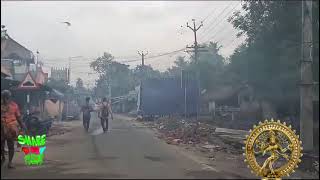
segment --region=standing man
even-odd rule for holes
[[[86,131],[88,132],[91,116],[91,112],[94,111],[93,107],[89,104],[90,100],[90,97],[86,97],[86,102],[84,106],[82,106],[81,111],[82,113],[83,111],[83,125]]]
[[[15,102],[11,100],[11,92],[7,90],[5,90],[1,92],[1,166],[5,161],[5,154],[4,150],[5,142],[7,142],[8,149],[9,153],[9,157],[8,168],[14,168],[13,164],[12,166],[12,162],[14,155],[14,143],[19,133],[19,129],[18,126],[22,127],[25,131],[27,131],[26,127],[22,121],[20,111],[18,106]]]
[[[104,97],[102,101],[101,107],[99,112],[98,115],[101,120],[101,125],[103,129],[104,132],[108,131],[108,119],[110,113],[112,119],[113,121],[113,114],[111,109],[111,105],[108,103],[107,98]]]

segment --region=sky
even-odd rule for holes
[[[44,61],[45,71],[49,71],[51,67],[67,67],[70,58],[71,73],[71,80],[73,85],[79,76],[84,80],[85,84],[92,87],[97,76],[89,67],[89,63],[105,52],[110,52],[118,62],[139,59],[138,51],[149,51],[147,57],[177,50],[193,44],[194,40],[193,32],[186,27],[186,23],[192,24],[194,18],[198,26],[202,20],[204,25],[197,32],[198,42],[218,41],[222,46],[220,53],[226,57],[230,56],[236,47],[242,42],[244,38],[236,38],[236,31],[226,19],[236,10],[241,9],[241,1],[235,1],[115,1],[16,1],[12,2],[6,1],[1,1],[1,24],[5,26],[10,37],[35,53],[39,51],[39,61]],[[189,56],[184,51],[174,54],[145,60],[145,65],[150,65],[155,69],[163,71],[172,66],[176,56]],[[126,63],[132,68],[141,63],[140,61]],[[72,26],[67,26],[64,21],[70,22]]]

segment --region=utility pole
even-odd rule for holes
[[[142,58],[142,73],[144,70],[144,57],[148,54],[148,50],[145,54],[142,50],[141,53],[139,50],[138,53]]]
[[[108,82],[108,90],[109,102],[110,106],[112,101],[111,99],[112,97],[111,84],[111,66],[110,66],[112,62],[111,60],[108,64],[108,78],[107,76]]]
[[[188,73],[184,70],[182,70],[181,73],[181,88],[184,88],[184,115],[186,121],[187,118],[187,91]]]
[[[70,79],[71,73],[71,62],[73,58],[79,58],[83,56],[76,56],[74,57],[69,57],[68,60],[68,68],[66,69],[67,71],[67,81],[68,85],[72,86],[71,85],[71,77]],[[68,120],[69,106],[70,96],[70,92],[68,92],[66,98],[67,96],[66,103],[66,120]]]
[[[196,26],[195,19],[192,19],[193,23],[193,27],[189,26],[188,21],[187,23],[187,27],[191,29],[193,31],[194,35],[194,45],[190,46],[187,46],[187,48],[191,48],[193,50],[189,50],[186,52],[194,52],[194,58],[196,63],[198,63],[198,56],[199,52],[206,52],[208,51],[202,48],[204,48],[203,46],[199,46],[197,40],[197,31],[203,26],[203,22],[201,22],[201,26],[200,24],[196,29]]]
[[[141,76],[142,74],[140,81],[140,94],[139,99],[140,103],[139,107],[140,106],[139,110],[141,111],[142,105],[142,90],[143,78],[145,74],[145,71],[144,58],[148,53],[148,50],[145,54],[142,50],[142,52],[138,51],[138,54],[141,56],[142,60],[141,58],[142,62],[141,60],[142,65],[141,70]],[[142,115],[143,117],[143,114]]]
[[[196,25],[195,19],[192,19],[193,23],[193,27],[189,26],[188,21],[187,23],[187,27],[191,29],[193,31],[194,35],[194,45],[190,46],[187,46],[187,48],[193,49],[191,50],[187,50],[187,52],[193,52],[194,54],[194,59],[197,66],[198,67],[198,56],[199,52],[207,52],[207,50],[203,49],[204,47],[198,45],[197,38],[197,31],[203,26],[203,22],[201,20],[201,26],[200,24],[197,28]],[[200,73],[198,68],[197,70],[196,75],[198,87],[198,91],[197,106],[197,115],[196,119],[198,120],[200,105],[200,90],[201,92],[200,83]]]
[[[312,151],[314,146],[313,137],[313,84],[314,86],[313,79],[312,67],[313,55],[313,49],[312,44],[313,46],[312,21],[312,5],[313,1],[302,1],[302,33],[301,62],[300,71],[301,75],[300,94],[300,133],[303,146],[306,151]]]

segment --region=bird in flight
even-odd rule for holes
[[[71,23],[69,22],[61,22],[64,23],[68,26],[71,26]]]

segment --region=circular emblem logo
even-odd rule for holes
[[[256,174],[256,175],[266,179],[275,179],[280,178],[284,176],[289,176],[289,174],[294,172],[294,169],[298,167],[298,165],[301,161],[302,153],[301,154],[302,149],[301,142],[298,135],[296,135],[295,130],[292,130],[290,124],[288,127],[285,122],[281,123],[279,120],[275,122],[272,118],[271,121],[265,120],[265,122],[259,122],[258,126],[254,125],[253,130],[250,130],[250,134],[246,138],[244,150],[245,162],[249,163],[248,164],[248,168],[252,170],[251,172]]]

